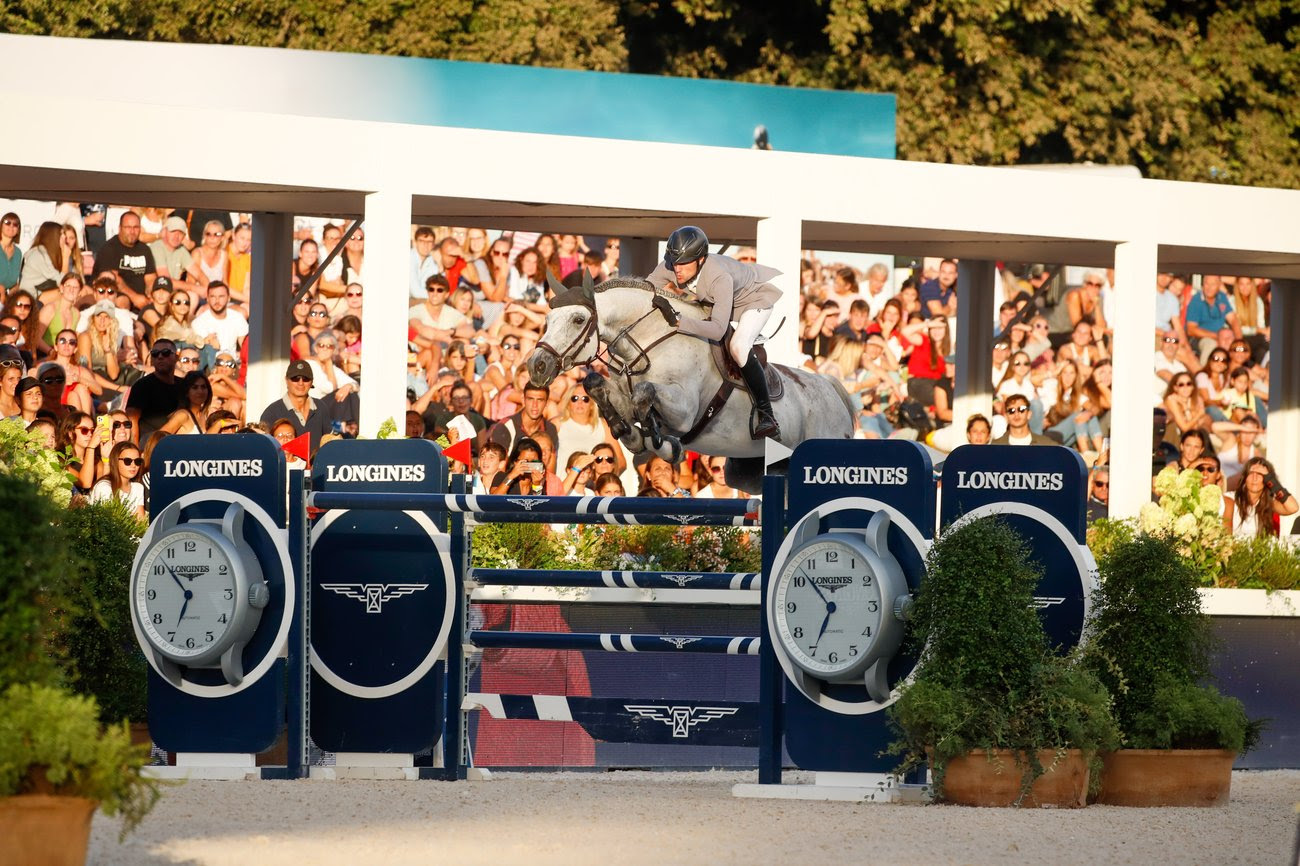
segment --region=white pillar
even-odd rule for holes
[[[1267,455],[1284,486],[1294,493],[1300,494],[1300,280],[1273,280],[1270,316],[1270,375],[1269,410],[1267,422]],[[1282,533],[1287,534],[1298,516],[1282,517]]]
[[[1142,504],[1150,501],[1153,402],[1152,383],[1154,356],[1155,304],[1158,245],[1151,240],[1117,244],[1115,253],[1116,311],[1113,344],[1113,376],[1111,422],[1111,461],[1109,515],[1113,517],[1135,517]]]
[[[959,444],[965,441],[965,425],[968,418],[976,412],[990,418],[993,404],[992,367],[992,326],[997,274],[995,262],[978,260],[961,260],[958,270],[958,310],[955,329],[956,365],[954,380],[953,434]]]
[[[362,383],[360,390],[360,436],[374,437],[385,420],[392,418],[400,436],[405,432],[405,412],[408,294],[412,201],[409,191],[385,190],[366,195],[364,222],[365,249],[364,280],[366,290],[363,317]]]
[[[245,413],[246,421],[257,421],[266,407],[283,396],[285,389],[285,375],[289,354],[292,319],[291,273],[293,246],[293,215],[282,213],[254,213],[252,219],[249,337],[249,365],[246,378],[247,395]]]
[[[757,224],[757,257],[759,262],[782,271],[771,283],[783,292],[764,331],[769,334],[784,320],[775,338],[765,344],[769,361],[798,367],[802,360],[799,337],[800,324],[799,317],[800,271],[802,247],[802,221],[799,217],[783,216],[760,219]]]

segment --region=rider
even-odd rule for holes
[[[740,262],[725,255],[708,253],[709,240],[701,228],[687,225],[675,230],[668,239],[664,260],[646,279],[658,290],[673,282],[687,300],[712,305],[711,317],[702,321],[680,317],[666,297],[656,295],[653,303],[667,321],[682,333],[709,341],[722,341],[730,322],[737,322],[728,347],[752,395],[758,416],[752,438],[780,437],[779,426],[774,416],[764,373],[751,349],[781,293],[768,281],[782,272],[767,266]]]

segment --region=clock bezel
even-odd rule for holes
[[[254,582],[262,582],[261,568],[254,558],[245,556],[238,546],[212,524],[192,522],[177,523],[159,534],[141,556],[132,587],[133,611],[148,643],[153,650],[168,660],[184,667],[201,668],[217,666],[223,654],[231,645],[248,639],[260,620],[261,610],[248,604],[249,588]],[[228,579],[234,589],[230,621],[213,642],[190,651],[180,647],[163,638],[149,618],[147,594],[150,575],[145,572],[157,559],[162,550],[178,541],[185,535],[197,536],[217,547],[230,566]]]
[[[858,679],[878,657],[877,648],[882,638],[882,627],[885,617],[892,614],[883,594],[884,581],[880,579],[880,559],[858,534],[845,532],[832,532],[815,535],[792,550],[777,575],[772,590],[772,607],[777,627],[774,635],[791,661],[813,677],[829,682],[846,682]],[[874,577],[871,587],[880,605],[877,630],[867,641],[866,649],[856,657],[851,657],[844,664],[821,662],[806,655],[788,628],[788,616],[782,603],[807,550],[822,545],[833,545],[846,547],[863,560],[862,570],[870,573]]]

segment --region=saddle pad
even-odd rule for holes
[[[733,333],[733,329],[729,327],[721,342],[710,342],[711,353],[716,369],[724,379],[743,392],[750,393],[739,370],[726,348]],[[771,401],[775,402],[781,399],[784,393],[784,380],[776,367],[768,364],[765,349],[761,344],[755,344],[751,350],[763,368]]]

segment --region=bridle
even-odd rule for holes
[[[570,291],[554,298],[551,305],[552,310],[563,306],[582,306],[591,313],[579,332],[562,351],[557,350],[544,340],[536,345],[535,350],[549,354],[556,359],[561,370],[569,369],[578,364],[588,364],[595,360],[601,360],[613,374],[627,378],[630,387],[632,377],[646,375],[651,367],[650,352],[677,333],[675,329],[669,329],[643,347],[633,334],[633,330],[645,320],[658,312],[654,306],[626,326],[608,342],[605,349],[601,350],[597,339],[597,350],[589,357],[581,360],[576,358],[577,353],[594,335],[598,335],[599,319],[594,299],[577,291]],[[624,344],[632,350],[626,361],[617,348]]]

